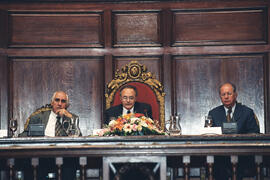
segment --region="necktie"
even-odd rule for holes
[[[231,122],[231,115],[232,109],[230,107],[227,112],[227,122]]]
[[[130,114],[132,112],[129,110],[128,109],[127,114]]]
[[[61,130],[62,126],[60,121],[61,117],[59,116],[56,117],[57,120],[55,126],[55,136],[60,136],[61,134]]]

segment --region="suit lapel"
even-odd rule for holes
[[[118,112],[119,112],[119,115],[116,117],[121,116],[122,116],[123,112],[123,106],[124,105],[120,104]]]
[[[241,113],[241,105],[238,103],[236,103],[236,105],[233,115],[233,121],[237,122],[239,120]]]
[[[222,117],[221,120],[222,118],[223,122],[227,122],[226,114],[224,106],[220,106],[221,108],[220,109]]]
[[[51,111],[45,111],[43,114],[43,119],[42,117],[43,120],[43,124],[46,126],[43,128],[46,128],[49,118]]]
[[[139,103],[135,102],[134,107],[134,113],[137,113],[138,111],[138,104]]]

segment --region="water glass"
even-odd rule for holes
[[[209,116],[205,116],[205,127],[212,127],[213,123],[212,117],[208,115]]]

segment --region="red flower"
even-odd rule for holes
[[[140,113],[135,113],[134,116],[138,118],[144,116],[144,114]]]

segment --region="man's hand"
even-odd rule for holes
[[[70,113],[65,109],[59,109],[56,111],[56,115],[57,114],[62,117],[65,116],[71,118],[72,118],[72,114]]]

